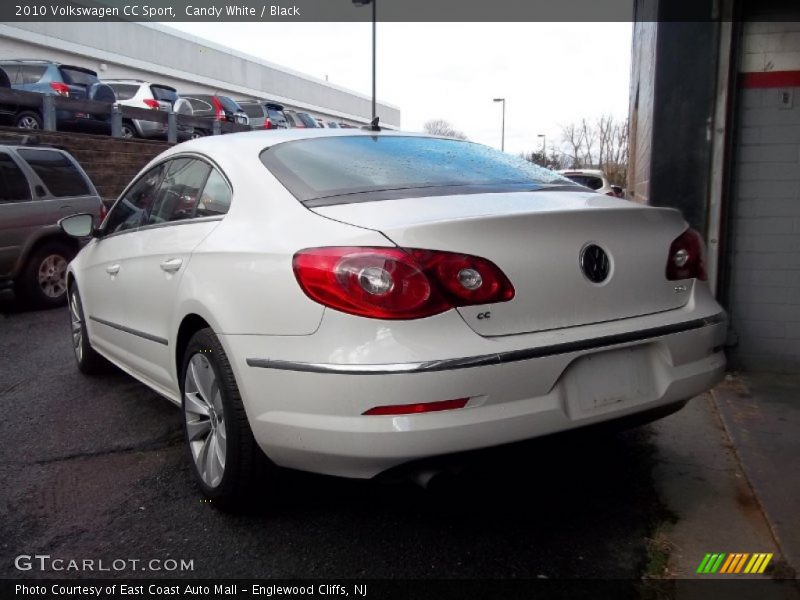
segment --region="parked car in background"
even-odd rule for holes
[[[580,185],[588,188],[601,194],[618,197],[612,185],[602,170],[596,169],[568,169],[564,170],[559,170],[558,173]]]
[[[94,374],[109,360],[180,407],[190,470],[213,506],[228,510],[264,504],[275,491],[275,465],[346,477],[370,478],[411,461],[428,460],[416,469],[433,469],[437,457],[515,442],[619,419],[654,420],[675,411],[724,377],[726,316],[708,287],[701,236],[674,210],[603,197],[526,160],[471,142],[384,131],[294,130],[227,135],[190,141],[167,150],[148,164],[127,188],[97,230],[88,215],[73,215],[60,223],[72,236],[94,235],[68,268],[72,342],[79,371]]]
[[[170,111],[185,115],[192,116],[193,112],[191,105],[188,100],[180,98],[174,88],[166,85],[130,79],[103,80],[115,93],[117,101],[120,105],[157,110]],[[137,119],[124,119],[122,126],[122,136],[128,138],[140,137],[145,138],[163,138],[167,136],[167,124]],[[191,127],[178,125],[178,140],[190,139],[195,130]]]
[[[201,137],[212,134],[213,121],[236,123],[246,126],[249,122],[249,118],[240,105],[230,97],[216,94],[211,95],[207,94],[181,93],[177,94],[189,102],[193,111],[193,116],[207,120],[209,124],[207,128],[196,128],[192,137]]]
[[[80,243],[62,232],[57,223],[59,219],[74,213],[89,213],[98,218],[102,210],[102,202],[89,178],[70,154],[60,149],[35,145],[7,145],[0,142],[0,288],[13,287],[18,294],[34,305],[41,307],[56,306],[65,303],[67,265],[78,252]]]
[[[252,129],[285,129],[290,127],[284,112],[284,107],[277,103],[260,100],[239,100],[238,103],[246,113],[249,119],[249,123]]]
[[[0,66],[8,75],[12,89],[110,103],[116,102],[115,94],[110,87],[99,80],[95,71],[81,67],[40,60],[0,60]],[[56,110],[56,124],[58,129],[69,129],[93,133],[110,133],[110,115],[96,115],[66,110]],[[18,127],[30,129],[43,129],[43,116],[40,108],[18,105],[6,106],[0,105],[0,118]]]
[[[301,128],[318,128],[319,126],[314,118],[305,112],[299,112],[291,110],[284,110],[288,120],[290,117],[293,124],[292,127]]]

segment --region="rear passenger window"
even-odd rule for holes
[[[212,169],[197,205],[196,216],[199,217],[223,215],[228,212],[231,202],[231,190],[226,181],[216,169]]]
[[[27,65],[20,68],[20,81],[17,83],[24,84],[34,84],[39,82],[46,71],[47,67],[43,65]]]
[[[0,203],[23,201],[27,201],[31,200],[30,188],[24,174],[19,167],[14,161],[10,155],[0,152]]]
[[[62,153],[48,150],[20,149],[18,153],[33,169],[53,196],[60,197],[90,195],[90,190],[83,176],[69,158]]]
[[[104,230],[109,234],[137,228],[142,225],[155,203],[159,185],[165,168],[164,164],[155,167],[142,176],[119,201],[115,204],[107,218]]]
[[[196,159],[180,158],[168,162],[167,172],[160,186],[156,204],[151,213],[147,224],[156,224],[193,218],[199,199],[199,195],[205,184],[211,168],[207,163]]]

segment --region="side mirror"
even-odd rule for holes
[[[87,213],[81,213],[68,216],[61,219],[58,222],[59,227],[68,235],[78,238],[84,238],[95,234],[94,223],[94,215]]]

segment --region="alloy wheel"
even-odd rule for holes
[[[66,290],[66,273],[68,264],[66,260],[63,256],[56,254],[50,254],[40,264],[38,271],[38,284],[43,293],[49,298],[57,298],[63,295]]]
[[[189,361],[184,378],[184,413],[186,424],[187,439],[198,474],[206,485],[213,488],[219,485],[224,474],[227,446],[225,421],[220,388],[214,369],[206,356],[202,353],[195,353]]]
[[[19,119],[18,123],[18,127],[28,129],[39,129],[39,123],[35,117],[31,116],[24,116]]]

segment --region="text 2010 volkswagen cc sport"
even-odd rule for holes
[[[200,488],[217,505],[231,510],[255,496],[276,466],[365,479],[413,460],[503,444],[640,413],[664,414],[711,387],[723,375],[725,315],[706,285],[702,240],[676,210],[644,206],[591,192],[554,173],[517,158],[471,142],[389,132],[350,130],[278,130],[203,138],[175,146],[154,159],[126,189],[96,231],[88,216],[75,215],[60,222],[68,234],[94,236],[69,266],[68,287],[75,355],[81,372],[92,373],[106,359],[182,407],[188,448]]]

